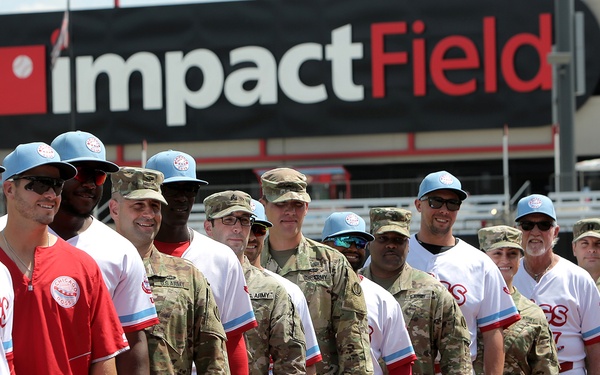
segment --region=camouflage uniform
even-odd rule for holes
[[[154,298],[160,324],[145,329],[150,357],[150,373],[159,375],[172,374],[183,375],[192,373],[192,362],[194,362],[199,374],[230,374],[225,347],[225,333],[219,317],[219,313],[207,280],[189,261],[161,253],[154,247],[150,256],[143,260]]]
[[[303,237],[296,252],[281,269],[270,254],[270,246],[267,240],[261,256],[263,267],[279,274],[298,285],[305,294],[323,358],[322,362],[316,364],[318,374],[373,374],[373,369],[370,352],[366,303],[360,285],[359,279],[344,256],[336,250],[315,241]]]
[[[438,353],[441,357],[439,365],[442,374],[457,374],[472,375],[472,369],[471,358],[469,349],[470,335],[463,315],[455,300],[443,285],[427,273],[414,269],[409,264],[405,263],[401,273],[394,283],[388,290],[397,300],[401,305],[404,317],[417,359],[412,370],[414,374],[425,374],[432,375],[436,373],[434,362]],[[363,268],[358,272],[366,277],[373,280],[370,268]]]
[[[503,331],[505,356],[504,369],[504,375],[548,375],[559,374],[559,368],[555,343],[545,315],[539,306],[524,297],[514,288],[512,295],[513,300],[521,316],[521,320],[513,324]],[[482,340],[478,340],[478,354],[474,366],[476,374],[484,374],[483,367],[483,347]]]
[[[306,359],[305,338],[300,318],[285,288],[272,277],[250,264],[245,256],[242,265],[258,326],[245,333],[248,355],[250,375],[264,375],[269,372],[270,356],[273,362],[273,375],[306,374]]]

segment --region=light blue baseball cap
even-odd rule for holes
[[[438,171],[427,175],[423,180],[419,186],[418,199],[421,199],[424,195],[437,190],[451,190],[456,193],[461,201],[467,199],[467,194],[462,188],[460,181],[453,175],[446,171]]]
[[[556,222],[556,215],[553,203],[552,203],[551,199],[546,196],[538,194],[533,194],[526,197],[520,199],[518,203],[516,216],[515,221],[519,221],[519,219],[527,215],[537,213],[544,214],[549,217]]]
[[[59,135],[52,141],[51,146],[60,154],[63,161],[72,163],[75,162],[84,162],[92,164],[98,169],[110,173],[117,172],[120,168],[116,164],[106,160],[106,152],[104,144],[96,137],[91,133],[80,131],[70,131]]]
[[[61,179],[66,180],[73,178],[77,172],[75,167],[68,163],[62,162],[59,154],[50,146],[42,142],[33,142],[35,143],[20,144],[10,153],[4,158],[3,163],[5,170],[2,176],[2,182],[22,173],[39,166],[46,165],[55,167],[59,170]]]
[[[366,231],[366,224],[363,218],[352,212],[337,212],[332,214],[326,219],[321,238],[324,240],[330,237],[334,237],[342,235],[349,235],[353,234],[366,239],[369,241],[374,241],[374,236],[367,232]]]
[[[169,150],[167,151],[159,152],[148,160],[146,164],[146,168],[157,170],[163,173],[165,177],[163,184],[174,182],[195,182],[201,184],[208,184],[208,182],[196,178],[196,163],[193,157],[180,151]]]
[[[255,219],[254,223],[263,225],[267,227],[271,227],[274,225],[269,221],[267,220],[265,212],[265,209],[262,203],[256,200],[252,199],[250,204],[252,212],[255,217]]]

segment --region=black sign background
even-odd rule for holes
[[[331,31],[346,24],[352,24],[352,41],[363,43],[364,57],[353,62],[354,82],[365,86],[365,100],[357,102],[345,102],[335,97],[331,83],[331,63],[327,61],[312,61],[302,65],[301,78],[308,85],[326,84],[329,100],[314,104],[299,104],[287,98],[280,88],[277,104],[240,107],[230,104],[223,94],[214,105],[205,109],[188,108],[186,126],[167,127],[165,110],[142,110],[141,75],[133,73],[130,80],[130,110],[125,112],[109,111],[108,79],[101,75],[96,82],[97,113],[76,113],[74,128],[92,132],[108,144],[136,143],[143,139],[154,142],[222,140],[473,129],[548,125],[551,121],[550,90],[518,94],[509,88],[498,72],[498,93],[483,93],[483,69],[451,72],[447,75],[453,82],[463,82],[473,77],[477,79],[477,92],[463,96],[449,96],[440,92],[428,78],[426,96],[414,97],[412,84],[411,43],[415,37],[426,38],[428,57],[437,42],[448,35],[464,35],[476,44],[481,62],[483,17],[496,16],[498,50],[515,34],[524,32],[539,34],[539,13],[553,13],[553,2],[542,0],[520,1],[514,0],[492,3],[470,0],[399,2],[386,0],[296,1],[265,0],[250,2],[234,2],[138,8],[129,8],[71,12],[73,56],[89,55],[95,57],[108,53],[115,53],[126,59],[136,52],[149,51],[161,60],[164,80],[165,53],[169,51],[187,52],[204,47],[217,54],[227,75],[240,67],[230,68],[229,51],[239,47],[253,45],[265,47],[279,60],[286,51],[297,44],[311,42],[324,45],[331,43]],[[416,20],[424,21],[427,30],[420,37],[410,33],[386,38],[386,51],[409,51],[409,64],[387,68],[386,98],[372,98],[370,27],[372,23],[405,21],[409,25]],[[48,115],[0,116],[0,147],[11,148],[20,143],[40,140],[50,142],[56,135],[73,128],[69,114],[52,115],[51,78],[48,72]],[[49,36],[61,24],[62,12],[0,16],[0,46],[47,44],[48,58],[51,48]],[[576,9],[585,11],[586,65],[587,95],[576,99],[579,107],[596,87],[600,74],[600,50],[594,47],[600,36],[597,21],[581,1],[576,1]],[[522,48],[516,55],[516,70],[523,79],[535,75],[539,67],[538,55],[530,48]],[[202,75],[198,69],[188,72],[187,83],[191,90],[202,86]]]

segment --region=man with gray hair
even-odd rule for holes
[[[198,269],[189,261],[160,253],[154,246],[153,241],[161,225],[161,204],[167,203],[161,193],[160,186],[163,181],[163,173],[144,168],[124,167],[111,175],[112,187],[112,197],[109,203],[110,213],[117,231],[133,243],[144,263],[150,284],[144,286],[153,293],[160,324],[145,329],[150,357],[150,373],[158,375],[168,374],[191,373],[193,362],[200,374],[229,374],[225,345],[225,334],[219,318],[218,311],[212,292],[207,281]]]
[[[523,295],[540,306],[544,312],[554,336],[557,349],[561,373],[570,375],[583,374],[600,375],[600,315],[597,310],[600,305],[600,294],[587,271],[554,253],[553,248],[558,240],[559,228],[553,203],[547,196],[536,194],[519,199],[515,221],[523,235],[522,244],[525,253],[520,262],[520,268],[514,278],[514,284]]]
[[[317,363],[317,373],[322,374],[358,373],[367,375],[373,373],[368,332],[367,307],[359,279],[344,256],[337,251],[325,245],[304,237],[301,230],[311,199],[306,190],[306,176],[296,170],[288,168],[277,168],[264,173],[261,177],[263,195],[260,200],[265,207],[267,219],[273,224],[261,255],[261,263],[263,267],[277,273],[298,285],[303,291],[306,297],[322,354],[322,362]]]
[[[250,195],[240,191],[223,191],[208,196],[204,201],[206,216],[204,227],[207,234],[212,238],[229,246],[242,264],[258,327],[245,333],[248,353],[250,375],[263,375],[269,373],[270,360],[273,361],[272,374],[279,375],[306,374],[306,349],[305,338],[300,318],[285,288],[272,277],[250,264],[244,253],[254,219]]]

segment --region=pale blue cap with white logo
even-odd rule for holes
[[[265,212],[265,209],[262,203],[256,200],[252,199],[251,202],[251,209],[253,212],[254,217],[255,215],[255,219],[254,223],[263,225],[267,227],[271,227],[274,225],[269,221],[267,220]]]
[[[91,133],[80,131],[70,131],[59,135],[52,141],[51,146],[60,154],[63,161],[72,163],[77,162],[85,162],[91,164],[96,168],[103,171],[112,173],[116,172],[120,169],[116,164],[106,160],[106,151],[103,143]]]
[[[159,153],[153,156],[147,161],[146,168],[157,170],[163,173],[165,177],[163,184],[175,182],[194,182],[200,184],[208,184],[208,182],[196,178],[196,163],[193,157],[180,151],[168,150]]]
[[[363,218],[352,212],[337,212],[332,214],[326,219],[321,237],[323,240],[327,238],[343,235],[355,235],[364,238],[369,241],[375,240],[374,238],[370,233],[366,232],[366,224]]]
[[[517,208],[517,212],[515,220],[516,221],[527,215],[532,214],[538,213],[543,214],[549,217],[556,222],[556,215],[553,203],[552,203],[551,199],[546,196],[538,194],[533,194],[519,200]]]
[[[421,199],[424,195],[437,190],[450,190],[456,193],[461,201],[467,198],[467,194],[462,188],[460,181],[453,175],[446,171],[441,171],[437,172],[431,173],[424,178],[420,185],[418,195],[418,199]]]
[[[42,142],[33,142],[35,143],[20,144],[10,153],[5,157],[3,164],[5,171],[2,176],[2,182],[14,176],[22,173],[39,166],[46,165],[55,167],[59,170],[61,179],[66,180],[73,178],[77,172],[75,167],[68,163],[62,162],[59,154],[50,146]]]

